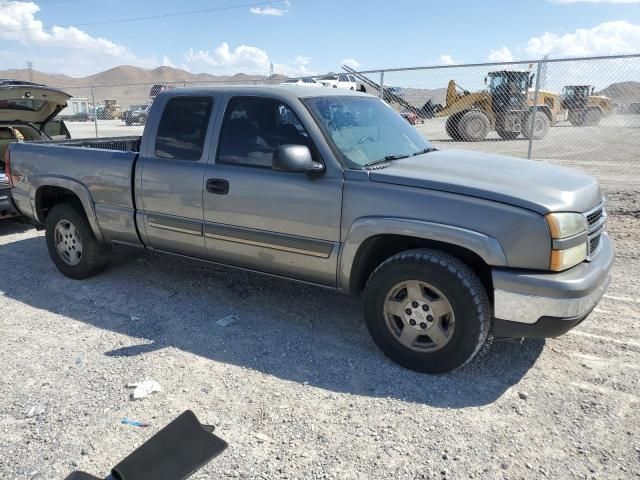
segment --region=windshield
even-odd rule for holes
[[[588,96],[589,92],[589,87],[587,86],[566,86],[563,93],[567,97],[577,96],[578,97],[584,96]]]
[[[304,102],[318,121],[325,134],[338,150],[344,162],[351,168],[360,168],[368,164],[392,157],[409,156],[432,148],[428,141],[410,124],[391,108],[376,98],[349,96],[334,96],[332,97],[317,97],[307,98]]]
[[[506,88],[515,91],[523,91],[527,89],[528,78],[528,74],[523,74],[519,75],[512,72],[498,72],[494,73],[490,73],[490,88],[492,91],[505,89]]]

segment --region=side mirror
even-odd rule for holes
[[[309,173],[318,173],[324,170],[323,166],[319,163],[313,161],[311,153],[308,147],[303,145],[283,145],[277,148],[272,161],[272,166],[273,170],[286,172]]]

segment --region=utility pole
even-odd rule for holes
[[[26,65],[28,70],[28,79],[31,83],[33,80],[33,62],[31,61],[26,61]]]

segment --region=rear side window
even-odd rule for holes
[[[193,161],[201,158],[213,102],[211,97],[176,97],[168,100],[163,113],[158,130],[155,147],[155,153],[156,157]]]

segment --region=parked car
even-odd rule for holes
[[[296,85],[314,87],[323,87],[323,85],[314,79],[310,77],[304,77],[306,78],[288,79],[281,83],[284,85]]]
[[[57,118],[64,121],[87,121],[81,119],[87,118],[92,119],[90,116],[91,105],[89,103],[88,98],[82,97],[71,97],[67,102],[67,106],[58,113]]]
[[[356,90],[358,86],[355,76],[348,74],[340,73],[342,74],[330,74],[320,77],[317,81],[326,87],[336,88],[340,88],[348,90]]]
[[[397,363],[420,372],[446,372],[464,365],[480,351],[490,332],[496,337],[546,337],[560,335],[586,319],[608,286],[614,254],[605,228],[606,214],[601,190],[595,179],[573,170],[538,162],[464,150],[437,150],[404,119],[375,96],[338,89],[311,89],[294,86],[226,86],[215,88],[178,89],[162,93],[155,99],[144,136],[46,143],[11,144],[7,172],[12,185],[12,198],[18,210],[46,229],[46,242],[52,261],[65,276],[83,280],[106,268],[112,244],[122,243],[302,281],[363,297],[364,320],[376,344]]]
[[[86,112],[81,112],[70,115],[62,116],[57,116],[56,119],[61,121],[70,122],[86,122],[93,121],[93,115]]]
[[[52,119],[64,109],[70,96],[60,90],[42,85],[28,82],[4,79],[0,79],[0,219],[17,215],[10,200],[10,186],[8,177],[4,174],[5,166],[4,160],[9,144],[16,142],[25,142],[39,140],[50,140],[54,138],[71,138],[64,122]]]
[[[150,107],[149,103],[142,105],[137,105],[131,106],[129,110],[122,112],[122,119],[124,123],[128,126],[135,124],[141,125],[145,125],[148,114]]]

